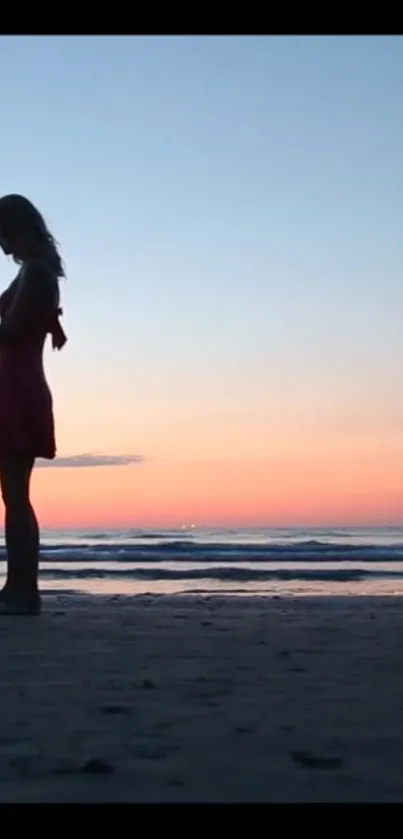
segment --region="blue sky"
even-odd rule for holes
[[[231,422],[235,414],[242,419],[244,434],[253,438],[256,421],[272,429],[288,426],[293,434],[311,424],[344,435],[367,429],[370,435],[399,434],[403,423],[402,376],[403,349],[402,222],[403,168],[403,38],[146,37],[2,37],[0,53],[0,71],[2,79],[1,192],[22,192],[38,204],[61,242],[69,274],[64,293],[69,346],[59,357],[49,355],[48,367],[59,406],[60,449],[67,454],[92,449],[114,451],[147,449],[146,455],[169,454],[152,416],[177,425],[178,439],[172,450],[179,451],[181,430],[202,414],[208,423]],[[1,273],[6,284],[14,272],[5,259]],[[193,440],[188,455],[196,456],[197,440]]]

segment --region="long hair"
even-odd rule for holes
[[[63,262],[55,239],[49,230],[43,217],[34,205],[26,198],[17,194],[10,194],[0,198],[0,237],[10,246],[11,254],[13,241],[21,237],[37,246],[41,256],[51,265],[58,277],[65,277],[65,272]],[[18,261],[14,254],[11,255]]]

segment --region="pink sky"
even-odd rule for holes
[[[129,466],[36,469],[32,484],[42,526],[149,526],[401,522],[403,513],[403,309],[401,197],[403,193],[403,54],[401,38],[139,37],[45,37],[2,38],[0,61],[4,130],[0,134],[3,192],[23,192],[39,206],[62,248],[68,279],[61,285],[64,327],[70,341],[59,355],[46,350],[46,371],[54,396],[58,451],[64,458],[89,453],[142,455],[144,464]],[[1,289],[16,275],[15,263],[2,259]],[[29,155],[25,146],[23,124],[29,124]]]

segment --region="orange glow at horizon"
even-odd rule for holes
[[[336,524],[386,523],[402,519],[403,503],[403,457],[372,456],[319,457],[245,461],[215,460],[199,462],[164,460],[134,466],[37,469],[33,479],[33,499],[43,527],[131,527],[178,527],[192,523],[202,526],[226,526]]]

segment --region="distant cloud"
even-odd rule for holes
[[[136,464],[142,464],[146,459],[141,455],[108,455],[86,454],[82,454],[56,458],[55,460],[46,460],[38,459],[37,468],[72,468],[95,467],[103,467]]]

